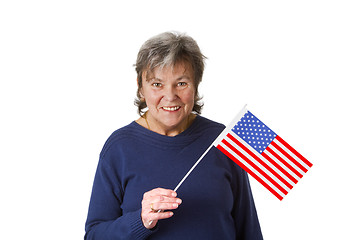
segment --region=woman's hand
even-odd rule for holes
[[[142,221],[144,225],[148,230],[156,226],[158,220],[163,219],[169,218],[173,216],[173,212],[166,210],[172,210],[177,208],[181,204],[182,200],[178,198],[176,198],[177,194],[172,190],[160,188],[157,188],[144,193],[142,203],[142,209],[141,213]]]

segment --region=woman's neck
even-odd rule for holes
[[[196,115],[192,113],[186,118],[180,126],[175,126],[174,128],[168,127],[164,127],[160,125],[152,121],[154,120],[148,119],[147,112],[135,121],[137,122],[137,123],[145,128],[146,128],[154,132],[158,133],[162,135],[171,136],[175,136],[181,133],[187,129],[192,124],[196,117]]]

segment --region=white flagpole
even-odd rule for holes
[[[187,173],[183,178],[178,184],[175,188],[174,191],[176,192],[178,189],[190,174],[194,169],[200,162],[207,153],[211,148],[213,146],[213,142],[208,148],[197,161]]]
[[[197,161],[183,178],[178,184],[175,188],[174,191],[176,192],[178,189],[190,174],[208,152],[211,148],[213,146],[217,146],[219,143],[224,137],[233,127],[247,111],[246,106],[247,106],[246,104],[243,108],[236,116],[232,121],[219,135],[208,148]]]

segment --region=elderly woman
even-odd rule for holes
[[[199,102],[198,87],[202,79],[204,67],[204,58],[197,44],[191,37],[176,33],[164,33],[147,40],[139,51],[136,64],[138,90],[136,104],[141,118],[114,132],[106,142],[101,152],[98,166],[95,177],[86,225],[85,239],[107,239],[111,240],[124,239],[217,239],[243,239],[252,240],[263,239],[247,175],[240,167],[215,148],[211,149],[202,161],[182,185],[176,193],[173,189],[223,129],[224,125],[212,121],[200,116],[202,106]]]

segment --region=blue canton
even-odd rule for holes
[[[256,117],[255,117],[249,110],[233,128],[232,131],[250,145],[254,149],[261,154],[268,146],[273,140],[276,136],[276,133],[274,132]]]

